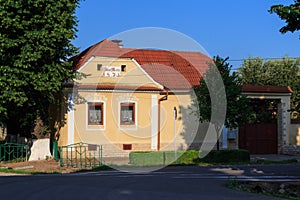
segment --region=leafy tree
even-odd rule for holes
[[[238,125],[247,121],[251,111],[247,106],[247,104],[249,101],[245,96],[241,94],[242,90],[242,86],[239,81],[238,77],[236,73],[230,73],[232,66],[227,62],[228,58],[224,59],[218,56],[214,58],[214,63],[209,65],[209,68],[201,78],[200,81],[200,85],[194,88],[197,98],[196,104],[197,103],[199,107],[200,122],[210,121],[210,122],[215,125],[217,132],[221,131],[223,124],[227,127],[233,129],[238,127]],[[227,103],[226,105],[226,112],[225,121],[222,125],[219,121],[211,121],[212,113],[218,113],[218,109],[216,111],[212,105],[212,101],[210,94],[210,91],[215,93],[218,100],[213,103],[217,104],[225,98]],[[215,70],[218,70],[218,73],[220,73],[225,89],[225,93],[226,94],[222,93],[223,88],[216,84]],[[219,142],[217,142],[217,147],[219,150]],[[209,84],[210,90],[208,89],[207,84]],[[216,109],[220,106],[215,106]]]
[[[265,61],[261,58],[257,57],[252,58],[244,59],[242,66],[239,70],[239,74],[240,80],[243,84],[262,85],[286,86],[290,86],[293,91],[291,98],[291,111],[295,111],[294,112],[295,117],[300,115],[300,104],[299,106],[300,98],[300,75],[299,77],[300,69],[299,67],[300,63],[300,58],[296,59],[285,57],[280,60],[274,60],[276,59]]]
[[[28,0],[24,1],[16,0],[0,0],[0,106],[0,120],[7,122],[9,132],[19,133],[23,131],[28,133],[26,129],[32,128],[35,120],[39,116],[45,120],[48,116],[49,103],[57,103],[58,93],[62,90],[65,81],[74,78],[75,74],[71,63],[67,59],[76,53],[77,49],[71,44],[71,40],[75,39],[77,20],[74,14],[77,6],[79,5],[79,0]]]
[[[299,30],[300,30],[300,0],[296,0],[293,2],[295,3],[288,6],[280,5],[275,5],[270,8],[269,12],[271,13],[275,13],[283,20],[285,20],[286,24],[286,25],[281,28],[280,31],[281,33],[285,33],[289,31],[292,32]]]

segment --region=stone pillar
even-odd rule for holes
[[[283,96],[282,98],[281,96],[281,101],[278,105],[278,122],[277,120],[278,126],[278,152],[281,153],[285,153],[285,152],[284,148],[289,145],[291,144],[289,130],[290,132],[290,111],[289,113],[290,107],[290,96]]]
[[[278,108],[277,106],[278,111],[277,118],[277,132],[278,148],[278,153],[281,154],[283,153],[284,140],[283,139],[283,110],[281,101],[279,104],[278,102]]]
[[[286,96],[281,98],[281,102],[282,106],[281,105],[282,111],[282,132],[283,144],[285,145],[289,145],[290,143],[289,130],[290,132],[290,111],[289,113],[290,107],[290,96]]]

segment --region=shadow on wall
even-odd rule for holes
[[[207,122],[203,123],[199,122],[197,111],[198,113],[198,108],[194,106],[190,106],[186,108],[182,106],[181,105],[179,112],[180,112],[182,117],[178,120],[182,120],[183,129],[181,133],[180,134],[184,140],[189,150],[211,150],[211,147],[214,147],[216,143],[217,139],[217,138],[210,140],[207,136],[207,134],[209,130],[209,123]]]
[[[70,109],[74,109],[74,106],[71,104],[80,104],[85,102],[86,100],[79,94],[77,89],[75,88],[77,87],[70,87],[70,88],[63,92],[63,94],[60,100],[59,105],[52,104],[49,108],[50,112],[49,126],[51,130],[50,141],[50,152],[53,152],[53,142],[55,141],[59,141],[61,134],[61,130],[63,127],[67,125],[67,115],[69,110],[70,112]],[[69,99],[69,94],[73,94],[73,99]]]

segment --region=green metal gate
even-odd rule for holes
[[[92,168],[97,167],[102,165],[102,146],[100,145],[91,144],[83,143],[75,143],[77,144],[73,144],[66,146],[64,146],[60,147],[60,165],[63,166],[68,166],[85,168],[92,167]]]
[[[24,144],[12,143],[6,143],[4,144],[0,144],[0,161],[16,161],[14,162],[23,161],[27,161],[29,153],[28,155],[28,145]]]

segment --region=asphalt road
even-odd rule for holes
[[[230,189],[224,186],[229,179],[251,180],[262,181],[295,181],[300,182],[300,164],[290,164],[286,165],[273,165],[229,166],[197,167],[169,167],[156,171],[148,173],[128,173],[115,170],[110,170],[98,172],[90,172],[69,174],[65,174],[18,176],[0,177],[0,195],[1,199],[29,199],[31,200],[40,199],[103,199],[115,200],[126,199],[203,199],[207,200],[214,199],[250,199],[261,200],[276,199],[276,198],[240,191]]]

